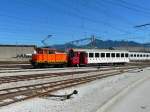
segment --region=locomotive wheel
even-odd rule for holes
[[[35,62],[31,64],[33,65],[32,66],[35,68],[40,68],[40,64]]]

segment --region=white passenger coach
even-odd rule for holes
[[[150,53],[138,52],[129,52],[129,57],[130,61],[139,61],[150,60]]]
[[[118,63],[122,64],[130,62],[129,61],[129,53],[128,51],[116,50],[100,49],[74,49],[74,51],[78,51],[83,52],[87,54],[87,64],[100,64],[107,63],[105,64],[111,63],[113,64]]]
[[[132,52],[120,50],[116,50],[102,49],[73,49],[76,53],[77,51],[81,53],[86,54],[87,64],[110,64],[108,63],[113,64],[123,64],[128,63],[132,61],[147,61],[149,60],[150,62],[150,53],[140,52]]]
[[[89,64],[94,63],[128,63],[129,61],[129,56],[128,58],[129,54],[128,56],[129,53],[126,51],[111,50],[96,50],[90,51],[92,50],[88,51],[87,50],[88,56],[88,62]]]

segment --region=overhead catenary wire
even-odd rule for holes
[[[33,22],[29,19],[28,21],[28,19],[26,20],[27,19],[23,20],[19,17],[19,18],[16,16],[10,16],[4,15],[7,17],[12,20],[13,19],[17,21],[18,24],[18,20],[20,24],[19,23],[19,26],[25,26],[23,25],[30,24]],[[41,28],[42,27],[46,26],[47,28],[48,24],[47,26],[46,23],[42,23],[45,21],[41,22],[43,21],[39,21],[40,23]],[[15,23],[11,25],[14,26],[18,26],[18,25],[14,25],[17,24]],[[70,29],[72,29],[70,28],[75,26],[68,26],[70,27],[66,26]],[[85,28],[91,30],[93,30],[91,29],[93,28]],[[51,26],[53,25],[49,26],[49,27],[55,28]],[[93,29],[94,30],[92,31],[96,31],[96,29]],[[17,30],[22,30],[20,28]],[[79,28],[78,25],[77,28]],[[67,25],[63,26],[64,27]],[[2,14],[2,16],[3,16],[3,15]],[[20,22],[21,22],[22,23],[20,23]],[[57,26],[56,25],[56,27],[57,27]],[[13,28],[14,28],[15,27],[13,27]],[[17,28],[16,27],[16,29],[17,29]],[[31,29],[31,31],[32,31],[32,30]]]
[[[112,10],[109,10],[109,8],[106,7],[109,5],[106,2],[103,1],[95,0],[97,6],[99,6],[99,7],[103,7],[105,10],[104,10],[105,12],[102,11],[104,15],[105,15],[110,18],[111,17],[111,18],[114,18],[115,17],[115,19],[125,24],[126,24],[130,26],[132,25],[133,27],[134,23],[130,21],[128,18],[125,17],[126,17],[118,13],[117,14],[114,14],[114,13],[112,14]],[[97,9],[96,11],[98,11]],[[98,7],[97,8],[98,8]],[[115,9],[114,9],[115,10]],[[107,12],[107,13],[106,12]],[[113,16],[112,16],[113,15]]]
[[[108,25],[108,24],[103,22],[102,20],[101,23],[101,24],[105,24],[106,25],[107,24],[107,26],[112,28],[113,31],[114,29],[118,31],[123,32],[123,30],[118,29],[111,25]],[[96,21],[88,18],[88,21],[92,22],[91,21],[95,23],[99,23],[100,25],[100,21]],[[70,15],[74,17],[77,15],[75,14],[70,14],[73,12],[69,13],[67,11],[67,15],[68,13],[70,17]],[[87,17],[83,17],[78,15],[78,17],[82,19],[87,20]],[[48,3],[47,4],[49,7]],[[127,31],[126,33],[128,33]],[[61,9],[61,11],[62,11],[62,10]]]
[[[105,2],[111,5],[124,8],[130,11],[140,14],[140,15],[144,15],[146,17],[150,17],[150,12],[147,12],[140,9],[139,8],[130,6],[124,3],[119,1],[119,0],[118,1],[114,0],[106,0],[102,2]]]
[[[108,27],[108,28],[112,28],[110,29],[114,30],[125,33],[129,33],[129,32],[123,29],[117,28],[119,27],[114,26],[109,23],[105,21],[100,19],[100,17],[97,21],[97,19],[90,18],[86,16],[83,16],[83,14],[81,15],[82,12],[80,12],[82,11],[72,6],[71,10],[72,9],[74,9],[70,12],[74,14],[73,15],[85,20],[88,21],[99,24],[101,24]],[[69,6],[67,3],[61,2],[60,1],[58,2],[62,4],[60,5]],[[79,16],[79,14],[80,14],[80,15]]]
[[[82,15],[82,13],[74,7],[72,7],[69,11],[67,10],[62,10],[62,8],[60,7],[56,7],[56,12],[64,14],[66,14],[70,17],[80,19],[80,20],[82,19],[84,23],[87,22],[89,22],[102,25],[107,26],[105,27],[110,28],[114,31],[120,32],[126,34],[132,33],[131,32],[126,30],[126,29],[116,27],[116,26],[109,23],[104,20],[101,20],[86,16],[87,15]],[[16,22],[22,23],[20,27],[33,22],[33,19],[31,22],[31,19],[27,18],[23,19],[20,17],[14,16],[16,15],[11,16],[7,15],[9,16],[6,15],[8,18],[16,20]],[[39,27],[46,27],[53,28],[53,30],[59,26],[55,25],[54,24],[54,28],[53,25],[49,26],[47,25],[46,20],[44,17],[42,21],[39,20]],[[87,32],[91,30],[91,32],[95,32],[96,33],[101,31],[97,29],[99,28],[94,28],[96,29],[89,27],[85,27],[84,25],[84,28]],[[82,27],[78,26],[77,27],[72,25],[65,25],[61,28],[75,29],[77,28],[82,29]],[[26,1],[21,3],[24,4],[25,2],[30,5],[30,7],[35,5],[28,1],[23,0]],[[46,3],[48,4],[45,4],[45,0],[42,5],[46,6],[48,9],[50,6],[49,4],[48,1]],[[22,28],[24,29],[17,28],[20,26],[18,24],[18,27],[14,27],[19,30],[25,31],[27,29]],[[62,4],[62,3],[59,4],[64,6],[67,7],[66,3]],[[61,32],[59,33],[65,33],[64,31],[59,31]],[[31,29],[31,31],[35,30],[36,29]],[[97,9],[93,9],[93,11],[95,10]],[[75,30],[71,31],[71,32],[75,32],[73,31]],[[58,31],[56,31],[56,32],[60,32]],[[15,33],[17,33],[16,31]],[[14,23],[15,25],[15,22]],[[13,30],[13,27],[12,28]],[[50,32],[50,29],[49,30]]]
[[[115,29],[119,31],[124,31],[119,29],[117,28],[116,28],[113,26],[107,23],[104,23],[104,21],[98,21],[90,19],[86,17],[78,16],[79,17],[83,19],[88,20],[88,21],[97,23],[101,22],[101,24],[103,24],[112,28],[113,29]],[[9,17],[11,17],[10,15]],[[76,15],[75,14],[75,16],[76,16]],[[15,18],[16,20],[16,17]]]
[[[133,7],[137,9],[145,12],[149,12],[150,13],[149,9],[150,11],[150,9],[140,5],[138,5],[134,3],[125,1],[126,0],[119,0],[119,2],[122,2],[120,3],[125,4],[131,7]]]

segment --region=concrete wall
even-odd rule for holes
[[[33,54],[35,50],[35,46],[33,45],[0,45],[0,61],[29,61],[31,58],[31,54]]]

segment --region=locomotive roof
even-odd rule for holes
[[[79,51],[92,52],[130,52],[126,50],[117,50],[103,49],[79,49],[75,48],[75,50],[73,47],[73,51]]]

